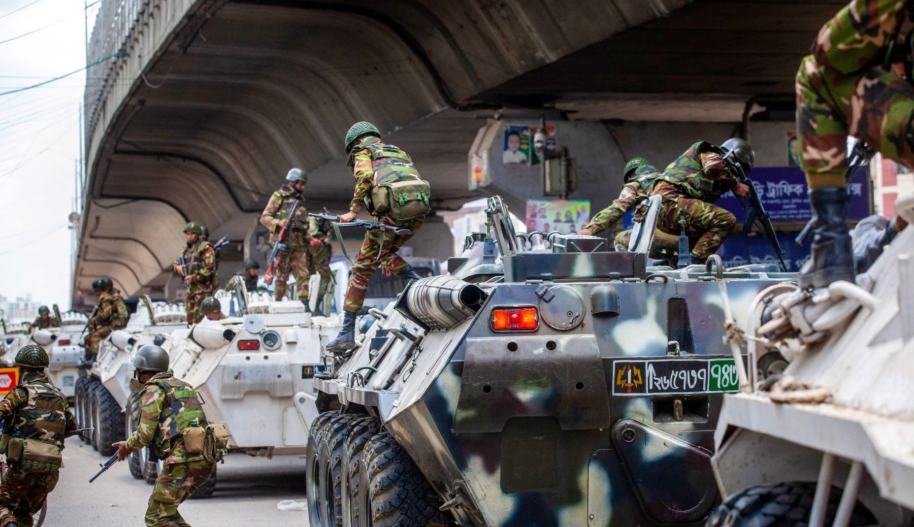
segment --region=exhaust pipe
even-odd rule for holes
[[[475,285],[454,277],[445,275],[425,278],[418,281],[410,287],[407,293],[407,307],[414,317],[431,329],[447,330],[455,327],[478,311],[486,297],[482,289]]]

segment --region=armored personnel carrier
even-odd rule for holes
[[[857,286],[841,281],[824,290],[809,292],[783,285],[761,292],[748,312],[749,361],[761,363],[773,353],[790,361],[782,374],[758,379],[738,394],[727,395],[714,437],[718,449],[712,464],[725,501],[708,522],[708,526],[879,525],[914,525],[914,287],[914,227],[903,230],[867,272],[857,277]],[[914,197],[895,202],[896,213],[914,223]]]
[[[3,333],[0,337],[0,360],[4,367],[11,367],[14,363],[16,352],[29,341],[29,322],[7,322],[0,319],[1,327]]]
[[[48,353],[50,360],[50,364],[47,372],[50,380],[69,400],[75,396],[75,386],[78,376],[78,366],[84,354],[83,349],[80,345],[88,319],[85,314],[74,311],[67,311],[61,314],[55,304],[54,309],[61,325],[57,328],[39,329],[33,332],[30,336],[31,341],[43,347]]]
[[[324,345],[339,331],[338,318],[310,317],[298,301],[275,302],[267,293],[247,293],[238,280],[234,294],[220,292],[216,295],[227,318],[217,321],[205,320],[187,329],[183,307],[169,304],[148,305],[154,325],[142,314],[133,316],[127,328],[113,333],[106,341],[86,384],[85,413],[88,426],[97,426],[96,434],[88,438],[103,455],[114,450],[106,446],[132,433],[139,421],[138,386],[129,386],[133,376],[132,357],[141,346],[152,343],[162,346],[169,354],[174,375],[192,385],[202,397],[208,420],[215,423],[224,423],[230,434],[230,451],[258,456],[299,455],[306,453],[309,425],[317,414],[312,377],[327,371],[322,351]],[[153,482],[157,475],[155,460],[145,449],[131,456],[130,466],[133,476]],[[215,478],[194,497],[205,497],[213,493]]]
[[[310,431],[306,487],[311,526],[366,525],[413,525],[546,526],[702,525],[720,499],[711,468],[713,436],[724,393],[737,391],[741,383],[735,364],[743,355],[725,340],[731,308],[742,314],[759,291],[789,276],[752,269],[725,270],[715,256],[706,265],[679,269],[647,267],[646,259],[654,224],[648,224],[636,235],[635,252],[607,252],[605,238],[552,235],[549,249],[540,232],[517,237],[499,197],[487,202],[493,234],[471,235],[468,256],[449,260],[450,275],[414,281],[387,310],[370,312],[377,319],[358,348],[340,357],[333,373],[315,379],[319,415]]]

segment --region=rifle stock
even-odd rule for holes
[[[286,219],[286,223],[281,229],[276,238],[276,241],[273,247],[264,279],[265,284],[270,285],[273,283],[275,276],[275,268],[277,264],[276,259],[279,252],[288,250],[286,243],[291,224],[300,201],[296,199]]]

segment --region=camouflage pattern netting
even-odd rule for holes
[[[846,155],[848,135],[860,138],[873,149],[909,168],[914,168],[914,133],[911,120],[914,115],[914,90],[909,82],[881,66],[886,48],[894,38],[911,2],[892,0],[854,0],[820,30],[812,54],[803,59],[796,77],[797,109],[797,124],[801,163],[811,189],[830,187],[844,187],[848,161]]]
[[[32,344],[23,347],[18,352],[15,359],[15,365],[19,366],[41,368],[45,368],[49,366],[49,357],[46,351],[42,347]]]
[[[349,153],[353,142],[362,135],[367,134],[374,134],[378,137],[380,137],[380,132],[374,125],[368,122],[363,121],[353,124],[347,132],[344,142],[345,151]]]

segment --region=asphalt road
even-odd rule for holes
[[[307,526],[307,512],[277,510],[278,502],[291,499],[305,501],[305,456],[276,457],[270,460],[235,454],[227,457],[224,464],[218,466],[218,483],[212,498],[201,500],[189,500],[180,506],[181,515],[194,527],[224,527],[238,525],[250,526],[267,525],[272,527]],[[153,486],[131,477],[126,462],[118,463],[90,485],[88,481],[105,459],[92,448],[75,437],[67,440],[59,483],[49,498],[49,511],[44,527],[113,527],[144,526],[143,517]]]

